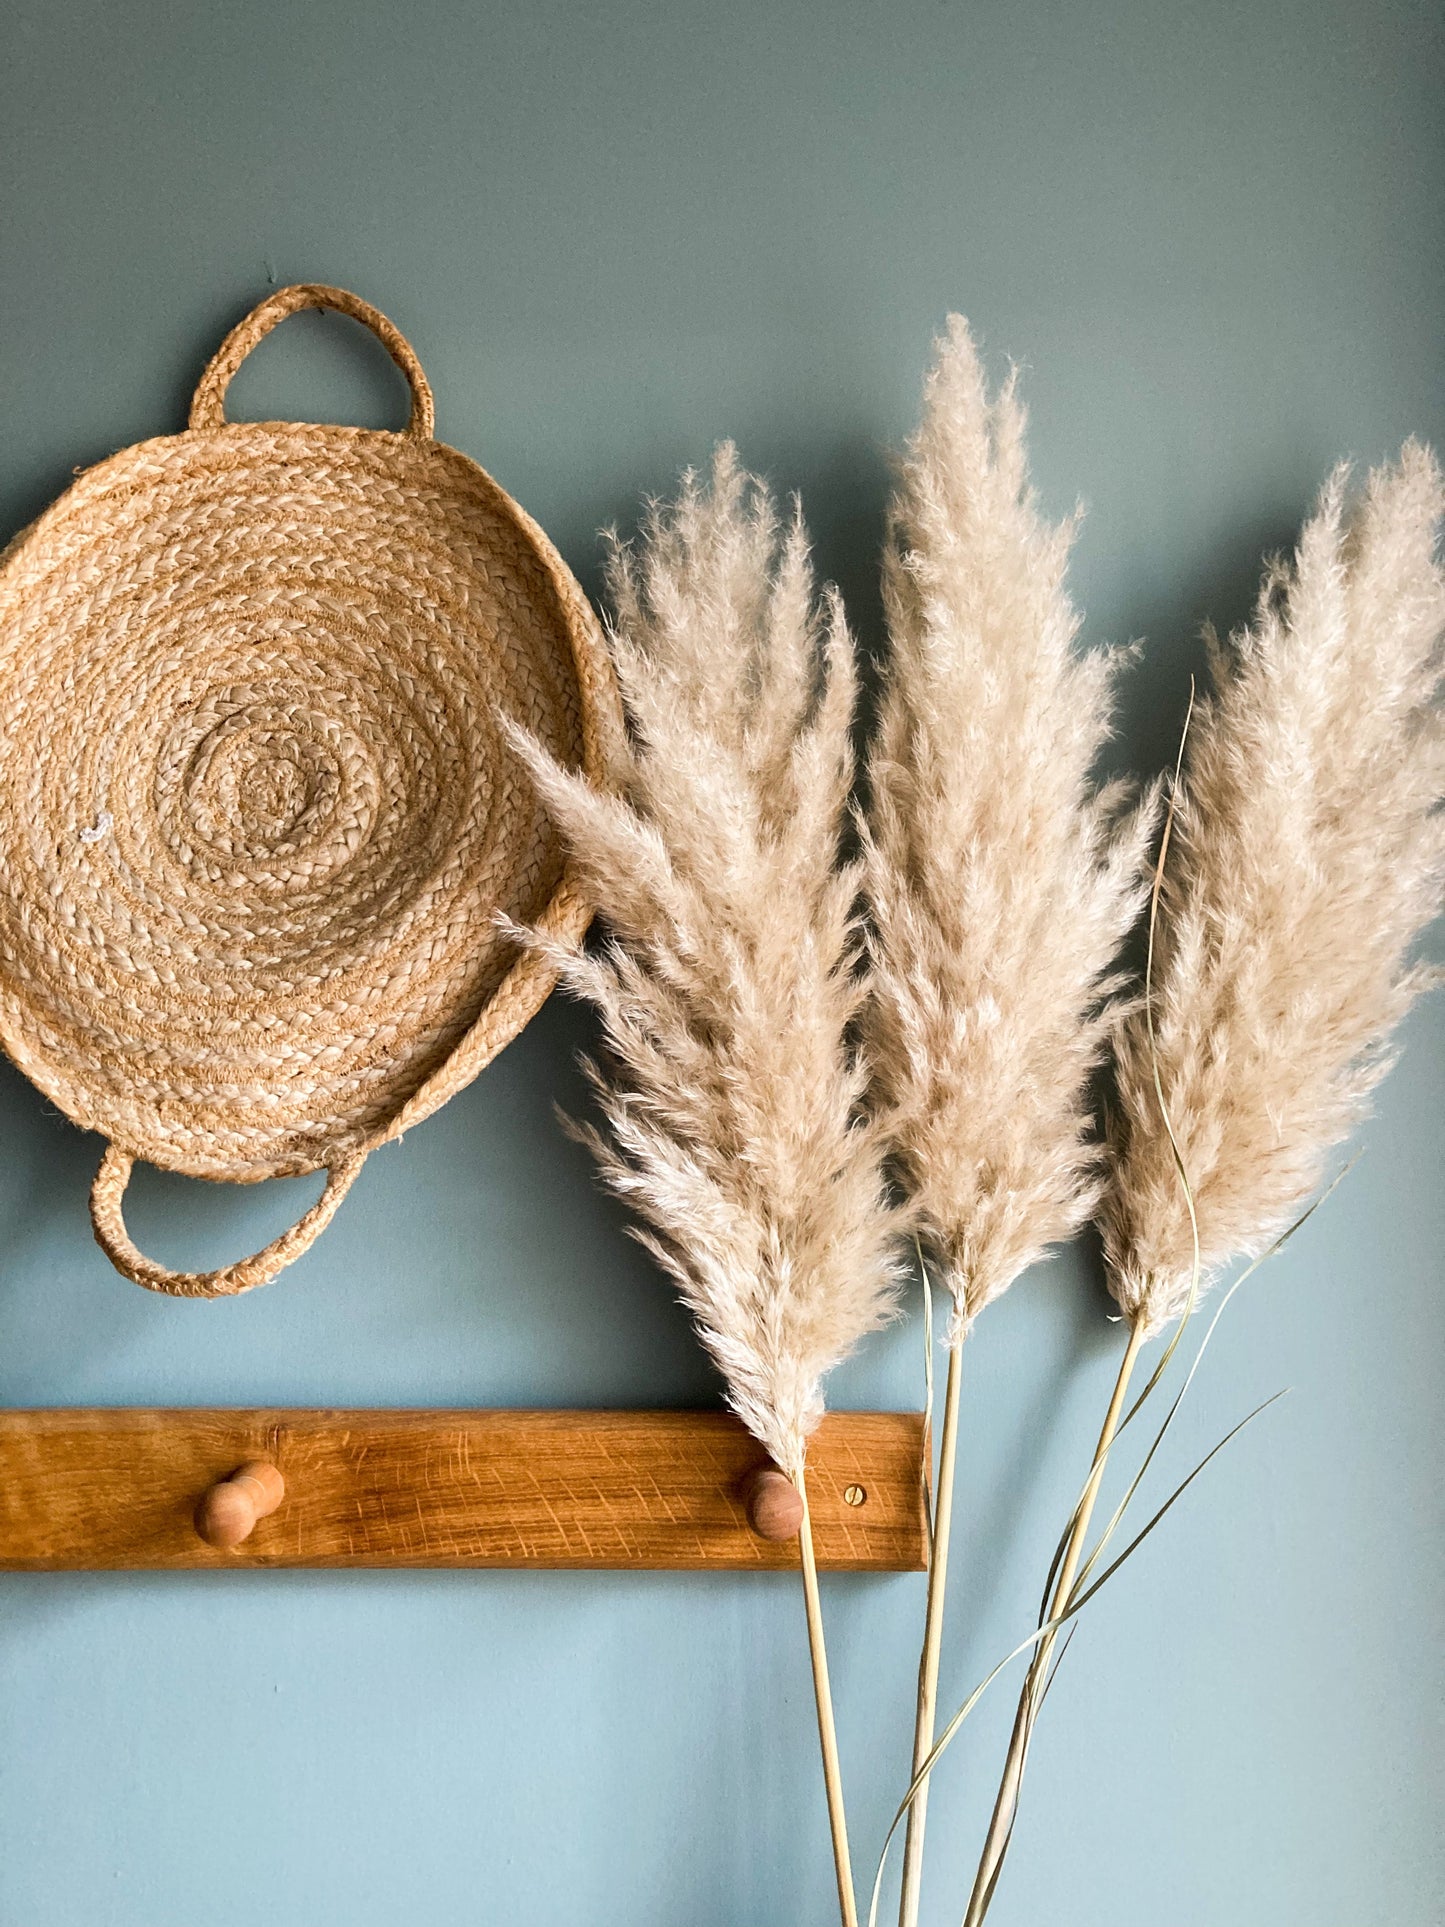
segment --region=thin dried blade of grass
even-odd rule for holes
[[[1327,1188],[1274,1243],[1239,1274],[1219,1298],[1185,1378],[1127,1490],[1079,1572],[1077,1583],[1084,1586],[1107,1545],[1111,1542],[1140,1487],[1193,1382],[1225,1310],[1241,1287],[1271,1258],[1279,1253],[1342,1183],[1357,1159],[1352,1159]],[[1156,1374],[1119,1428],[1121,1434],[1158,1382]],[[1176,1333],[1181,1336],[1185,1328],[1182,1321]]]
[[[952,1716],[908,1788],[893,1817],[884,1841],[874,1882],[867,1927],[876,1927],[888,1852],[923,1781],[930,1776],[994,1681],[1014,1662],[1076,1619],[1080,1611],[1124,1566],[1213,1459],[1255,1419],[1285,1394],[1280,1391],[1250,1412],[1225,1434],[1184,1478],[1125,1549],[1089,1587],[1056,1616],[1034,1630],[996,1664]]]

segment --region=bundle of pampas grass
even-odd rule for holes
[[[853,781],[854,651],[836,594],[816,590],[799,515],[786,522],[729,448],[610,556],[611,643],[628,718],[605,785],[592,785],[513,734],[607,928],[597,950],[539,945],[601,1018],[605,1050],[590,1069],[603,1127],[575,1126],[686,1303],[738,1413],[801,1497],[800,1557],[841,1920],[857,1918],[806,1492],[807,1451],[829,1370],[891,1310],[905,1232],[950,1293],[949,1364],[911,1779],[894,1826],[909,1822],[899,1921],[918,1919],[928,1774],[1005,1659],[933,1740],[965,1340],[974,1318],[1030,1264],[1096,1214],[1127,1340],[1098,1444],[1050,1571],[1018,1709],[964,1927],[980,1927],[996,1892],[1059,1632],[1141,1542],[1202,1466],[1101,1573],[1098,1565],[1178,1407],[1180,1391],[1128,1491],[1086,1555],[1095,1503],[1142,1345],[1175,1327],[1134,1412],[1160,1382],[1203,1285],[1234,1258],[1266,1255],[1315,1192],[1328,1151],[1360,1120],[1399,1021],[1431,977],[1408,960],[1445,887],[1444,578],[1436,549],[1445,496],[1433,459],[1413,444],[1351,504],[1344,471],[1333,478],[1291,564],[1270,567],[1253,625],[1213,653],[1214,693],[1190,716],[1153,866],[1148,865],[1156,800],[1092,778],[1109,724],[1119,654],[1082,653],[1063,579],[1074,526],[1043,521],[1026,477],[1023,415],[1012,381],[991,397],[965,323],[955,318],[938,344],[920,427],[902,459],[884,561],[889,643],[856,859],[840,855]],[[1116,959],[1147,899],[1148,939],[1143,994],[1129,991]],[[1112,1046],[1116,1092],[1102,1139],[1090,1125],[1089,1081]]]
[[[1264,1256],[1317,1191],[1327,1154],[1363,1117],[1401,1019],[1438,974],[1409,961],[1416,937],[1440,911],[1445,880],[1445,725],[1437,700],[1445,670],[1445,576],[1438,555],[1445,491],[1431,454],[1409,443],[1396,465],[1376,469],[1352,506],[1344,468],[1334,474],[1291,562],[1268,567],[1252,625],[1212,652],[1213,693],[1192,718],[1158,867],[1146,998],[1117,1039],[1117,1096],[1107,1142],[1108,1178],[1100,1219],[1110,1286],[1130,1332],[1086,1494],[1073,1519],[1048,1614],[1055,1626],[1077,1608],[1076,1571],[1094,1497],[1141,1344],[1191,1312],[1200,1289],[1235,1258]],[[965,1927],[983,1920],[1007,1846],[1032,1724],[1046,1681],[1050,1641],[1039,1643],[1024,1690]]]
[[[960,1408],[963,1340],[976,1315],[1051,1247],[1087,1223],[1099,1196],[1099,1154],[1089,1129],[1088,1086],[1118,1015],[1116,957],[1142,906],[1153,796],[1137,804],[1124,784],[1095,787],[1093,772],[1109,733],[1120,652],[1081,652],[1065,577],[1075,524],[1044,521],[1026,475],[1025,418],[1013,378],[992,398],[965,320],[954,316],[936,346],[920,425],[900,462],[883,568],[889,651],[868,774],[870,805],[864,835],[874,968],[867,1018],[878,1105],[924,1247],[952,1299],[934,1537],[915,1726],[914,1774],[925,1768],[934,1737]],[[899,1922],[917,1922],[927,1797],[926,1776],[910,1804]]]
[[[852,784],[856,657],[837,594],[816,592],[801,517],[781,525],[768,492],[722,447],[707,485],[689,474],[674,505],[649,512],[635,552],[613,541],[610,557],[611,646],[629,724],[606,789],[590,785],[526,739],[514,736],[608,933],[599,951],[550,947],[564,982],[599,1011],[607,1052],[589,1068],[606,1129],[580,1128],[609,1184],[639,1218],[637,1234],[675,1284],[724,1380],[730,1405],[804,1497],[800,1550],[841,1917],[851,1924],[855,1909],[806,1492],[806,1445],[823,1412],[823,1381],[831,1368],[888,1315],[895,1296],[899,1221],[884,1184],[885,1131],[862,1107],[868,1077],[851,1035],[868,988],[854,922],[861,874],[839,855]]]

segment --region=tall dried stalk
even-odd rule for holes
[[[1151,804],[1132,808],[1122,785],[1095,789],[1090,775],[1109,730],[1117,655],[1076,651],[1079,620],[1064,586],[1074,525],[1044,522],[1026,475],[1023,413],[1012,378],[992,399],[965,322],[956,316],[937,346],[920,425],[901,463],[884,569],[890,651],[870,774],[865,860],[874,931],[874,991],[868,1016],[880,1105],[922,1236],[953,1299],[938,1498],[915,1728],[914,1775],[932,1751],[951,1521],[964,1337],[976,1314],[1046,1250],[1085,1223],[1097,1201],[1096,1154],[1089,1144],[1086,1088],[1109,1033],[1116,953],[1139,908]],[[925,1779],[910,1809],[900,1910],[901,1927],[915,1927],[928,1793]]]
[[[1251,627],[1212,653],[1214,694],[1192,722],[1184,780],[1171,813],[1172,861],[1161,848],[1157,932],[1152,918],[1149,996],[1118,1038],[1118,1103],[1109,1134],[1109,1178],[1101,1218],[1111,1290],[1130,1323],[1129,1349],[1048,1614],[1055,1621],[1073,1604],[1077,1562],[1131,1367],[1144,1340],[1189,1312],[1199,1288],[1234,1258],[1265,1253],[1318,1185],[1327,1153],[1356,1125],[1390,1060],[1390,1038],[1415,998],[1439,975],[1407,961],[1415,937],[1440,910],[1445,882],[1445,722],[1437,702],[1445,666],[1445,581],[1437,551],[1445,494],[1433,458],[1411,443],[1396,466],[1372,472],[1361,502],[1350,508],[1343,469],[1333,476],[1290,564],[1270,566]],[[1027,1678],[965,1927],[983,1921],[1009,1840],[1029,1736],[1047,1676],[1049,1642],[1041,1642]]]
[[[895,1294],[897,1219],[883,1184],[884,1134],[862,1107],[868,1077],[850,1037],[867,989],[853,918],[861,876],[838,855],[853,777],[850,734],[856,696],[853,646],[835,593],[816,594],[801,520],[781,528],[767,492],[721,448],[708,487],[689,475],[675,504],[650,511],[636,552],[614,544],[610,560],[611,643],[629,723],[608,791],[591,786],[523,739],[516,740],[608,930],[600,950],[552,949],[565,982],[600,1012],[607,1053],[588,1068],[607,1130],[581,1127],[607,1182],[641,1220],[635,1232],[675,1283],[743,1421],[805,1495],[806,1441],[822,1416],[824,1375],[888,1314]],[[841,1915],[852,1924],[854,1902],[809,1518],[805,1508],[801,1559]]]

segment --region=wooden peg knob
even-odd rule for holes
[[[776,1466],[765,1465],[751,1473],[746,1490],[746,1504],[750,1525],[759,1536],[769,1541],[782,1542],[798,1536],[804,1516],[804,1501],[796,1486]]]
[[[258,1520],[274,1512],[285,1497],[285,1483],[279,1469],[269,1461],[255,1460],[244,1464],[226,1480],[219,1482],[208,1491],[198,1509],[196,1525],[200,1536],[216,1549],[233,1549],[249,1537]]]

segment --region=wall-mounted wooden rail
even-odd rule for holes
[[[737,1421],[718,1412],[139,1409],[9,1410],[0,1414],[0,1570],[444,1567],[770,1570],[796,1567],[797,1545],[765,1538],[749,1519],[750,1480],[767,1461]],[[921,1571],[926,1565],[923,1420],[919,1414],[831,1413],[810,1447],[808,1486],[819,1566],[828,1570]]]

